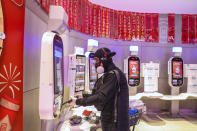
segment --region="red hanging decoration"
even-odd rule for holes
[[[159,40],[159,32],[158,19],[158,14],[152,14],[152,42],[157,42],[158,44]]]
[[[114,10],[110,9],[109,14],[109,30],[110,38],[113,39],[114,39]]]
[[[49,12],[49,0],[42,0],[42,7],[48,14]]]
[[[101,8],[98,8],[97,11],[97,28],[98,26],[97,31],[97,37],[101,37],[102,35],[101,31],[102,33],[102,26],[101,22],[102,18],[101,20],[102,16],[102,12]]]
[[[68,20],[68,24],[71,29],[75,28],[74,27],[74,23],[73,19],[74,21],[73,17],[74,19],[73,12],[73,0],[69,0],[68,7],[69,10],[68,13],[69,11],[68,15],[69,19]]]
[[[188,22],[189,18],[188,15],[182,15],[182,43],[187,44],[188,42]]]
[[[195,16],[193,15],[189,15],[189,43],[194,43],[195,41]]]
[[[123,33],[122,31],[122,40],[126,40],[127,34],[127,12],[124,11],[123,14],[123,19],[122,23],[123,22],[122,29]]]
[[[85,1],[86,2],[85,11],[86,15],[85,13],[85,26],[84,29],[85,27],[85,32],[86,34],[90,34],[90,29],[91,15],[91,7],[89,2]]]
[[[109,8],[106,8],[106,13],[105,11],[106,16],[105,14],[106,18],[105,20],[107,21],[105,21],[106,23],[106,34],[105,34],[107,39],[108,37],[109,39]]]
[[[98,6],[93,4],[92,8],[93,6],[92,11],[92,21],[91,26],[92,34],[93,36],[97,36],[97,10]]]
[[[118,11],[118,33],[119,39],[123,39],[123,11]]]
[[[142,13],[140,15],[140,34],[139,32],[140,41],[145,41],[145,24],[144,23],[145,19],[145,15],[146,14]]]
[[[114,39],[118,39],[119,37],[118,38],[119,34],[118,23],[118,11],[114,11]]]
[[[131,26],[132,32],[132,40],[135,41],[136,41],[136,13],[132,12],[132,28]]]
[[[126,32],[127,36],[126,35],[127,38],[126,39],[130,41],[131,40],[132,40],[131,34],[132,34],[131,28],[132,24],[131,20],[132,22],[132,14],[129,12],[127,12],[127,28],[126,26],[127,32],[126,30],[127,34]]]
[[[145,30],[146,34],[145,39],[146,42],[151,42],[152,40],[152,25],[151,14],[147,13],[145,16],[145,20],[146,24]]]
[[[194,23],[196,23],[195,26],[196,24],[195,29],[195,43],[197,43],[197,14],[195,17],[196,22]]]
[[[106,34],[106,8],[105,7],[101,7],[102,11],[102,19],[101,17],[102,23],[101,21],[102,25],[102,36],[100,37],[105,38]]]
[[[138,13],[136,13],[136,32],[135,37],[136,41],[139,41],[140,37],[140,14]]]
[[[175,41],[175,14],[168,14],[168,42],[170,43],[174,43]]]

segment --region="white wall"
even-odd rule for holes
[[[38,5],[35,1],[36,0],[28,0],[27,2],[26,0],[25,17],[25,21],[24,42],[24,61],[23,65],[24,69],[23,76],[24,74],[23,93],[23,130],[26,131],[39,131],[41,128],[38,110],[39,90],[39,79],[40,65],[40,61],[41,41],[42,35],[47,29],[47,20],[48,16],[47,15]]]

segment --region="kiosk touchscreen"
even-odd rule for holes
[[[39,101],[39,111],[40,119],[47,119],[47,120],[56,118],[60,115],[63,98],[64,87],[63,74],[64,76],[63,65],[63,43],[61,37],[56,34],[57,33],[49,32],[45,32],[42,38],[41,49],[40,73],[40,80]]]
[[[94,58],[94,53],[90,53],[89,56],[89,87],[91,91],[94,87],[94,85],[97,79],[96,67],[95,66],[96,62]]]
[[[173,57],[175,58],[172,58],[172,63],[171,61],[172,65],[171,64],[172,68],[171,72],[172,70],[172,85],[174,86],[178,86],[178,87],[182,86],[183,82],[183,62],[182,58],[177,57]]]
[[[128,58],[128,82],[129,86],[139,86],[140,82],[140,62],[139,58],[135,56],[132,56]]]
[[[60,114],[61,107],[63,99],[63,95],[64,89],[63,91],[64,86],[63,79],[64,81],[63,74],[64,74],[63,67],[63,44],[61,38],[57,35],[56,34],[54,38],[53,55],[54,53],[53,58],[54,63],[53,61],[54,75],[54,116],[56,116]]]
[[[168,81],[170,86],[173,87],[181,87],[183,84],[183,76],[184,78],[183,73],[184,73],[183,70],[183,59],[181,58],[182,48],[180,47],[174,47],[173,46],[172,51],[174,54],[174,56],[169,59],[168,64],[168,72],[169,78],[168,78],[169,80]]]

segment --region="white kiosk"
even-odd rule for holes
[[[137,57],[138,53],[138,46],[130,46],[130,49],[131,55],[124,60],[124,72],[127,78],[130,92],[131,95],[136,95],[137,93],[137,88],[140,84],[140,60],[138,56]]]
[[[85,53],[86,59],[86,83],[85,85],[86,89],[84,89],[88,92],[92,92],[91,91],[94,87],[94,85],[97,79],[97,75],[95,66],[96,62],[94,59],[94,54],[98,47],[98,41],[93,39],[88,39],[88,41],[87,52]]]
[[[53,131],[54,129],[54,119],[59,117],[61,111],[63,99],[64,85],[64,76],[63,63],[64,65],[63,58],[64,54],[63,53],[63,43],[61,38],[59,34],[63,33],[67,28],[68,17],[64,10],[61,6],[50,6],[49,17],[48,29],[49,31],[44,33],[42,38],[41,45],[41,50],[40,71],[40,80],[39,101],[39,114],[41,121],[41,125],[42,131]]]
[[[174,57],[171,57],[168,62],[168,82],[171,88],[171,96],[168,95],[163,97],[162,99],[165,100],[171,100],[171,112],[172,116],[177,116],[179,113],[179,100],[183,100],[185,98],[181,98],[179,94],[179,89],[183,84],[183,59],[181,58],[182,48],[183,47],[173,47],[172,50],[173,54],[174,52]]]

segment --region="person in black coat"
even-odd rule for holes
[[[111,52],[108,48],[100,48],[95,52],[95,56],[94,57],[96,61],[96,65],[97,73],[104,73],[102,77],[99,78],[96,82],[93,90],[91,95],[87,97],[85,97],[75,100],[72,101],[71,105],[75,105],[87,106],[94,105],[97,109],[101,111],[101,120],[102,130],[105,131],[129,131],[129,96],[128,86],[126,78],[123,72],[117,67],[115,65],[113,62],[112,57],[116,54],[115,52]],[[117,75],[114,71],[118,72],[119,77],[117,79]]]

